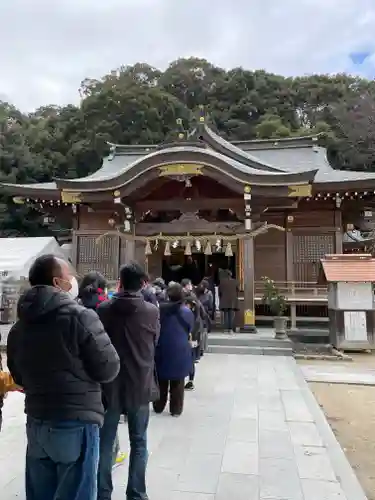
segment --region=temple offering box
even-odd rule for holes
[[[321,260],[322,268],[322,278],[328,285],[328,305],[330,341],[335,348],[359,350],[375,349],[375,307],[374,294],[375,272],[375,261],[370,254],[352,254],[338,255],[327,255]]]

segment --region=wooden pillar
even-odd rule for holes
[[[240,291],[242,292],[244,288],[244,272],[243,251],[243,240],[239,239],[237,243],[238,252],[237,253],[237,277],[239,284]]]
[[[125,262],[121,263],[123,265],[135,260],[135,241],[133,240],[127,240],[125,243]]]
[[[286,276],[286,280],[288,283],[293,283],[295,280],[294,266],[293,257],[293,234],[292,230],[293,220],[294,220],[292,215],[286,215],[285,220],[285,254]]]
[[[79,241],[79,237],[77,234],[78,229],[79,231],[80,205],[73,205],[72,208],[73,217],[72,226],[73,230],[72,231],[72,245],[71,260],[73,268],[77,269],[78,262],[79,248],[78,249]]]
[[[254,281],[254,241],[252,237],[248,237],[243,240],[243,267],[244,273],[243,277],[244,281],[244,331],[254,333],[256,333],[255,320],[255,309],[254,294],[255,290]],[[252,229],[251,206],[251,186],[245,186],[244,191],[245,215],[245,232],[250,233]]]
[[[254,295],[255,291],[254,282],[254,242],[253,238],[244,239],[243,248],[244,278],[244,330],[250,332],[256,333],[255,320],[255,310]]]
[[[336,208],[334,214],[335,236],[335,253],[338,254],[342,254],[343,252],[343,243],[342,222],[342,213],[340,208]]]
[[[285,220],[285,256],[286,274],[287,288],[290,293],[291,300],[290,301],[290,330],[297,330],[296,319],[296,304],[293,300],[295,293],[295,274],[294,270],[293,247],[294,245],[292,228],[293,222],[293,215],[286,215]]]
[[[72,230],[72,248],[71,257],[72,265],[75,270],[77,270],[78,260],[79,251],[78,247],[79,241],[79,237],[76,230]]]
[[[124,212],[124,218],[123,222],[124,226],[124,232],[134,237],[136,233],[135,224],[135,220],[133,210],[122,202],[121,198],[115,198],[115,204],[119,204],[122,205]],[[136,243],[134,239],[127,239],[125,243],[124,262],[120,263],[123,265],[135,260],[136,260]],[[118,192],[115,194],[119,194]]]

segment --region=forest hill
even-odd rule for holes
[[[293,137],[319,134],[319,145],[327,147],[329,160],[334,168],[373,171],[375,166],[373,117],[375,110],[375,82],[342,74],[331,76],[323,75],[289,78],[261,71],[248,71],[239,67],[227,71],[199,58],[174,60],[164,72],[141,63],[121,68],[98,80],[86,79],[80,86],[81,101],[79,106],[45,106],[28,115],[7,103],[0,103],[0,181],[5,182],[27,183],[50,181],[54,178],[73,178],[82,177],[98,170],[104,157],[109,151],[107,141],[122,144],[160,144],[187,133],[191,123],[198,114],[199,105],[204,105],[210,121],[221,137],[233,141]],[[0,231],[1,235],[43,235],[51,231],[43,225],[43,214],[25,205],[19,206],[12,204],[3,195],[0,205]]]

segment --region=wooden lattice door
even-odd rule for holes
[[[118,236],[106,236],[99,241],[97,241],[98,235],[81,235],[77,237],[77,270],[80,276],[82,276],[93,270],[101,272],[108,280],[117,280],[119,268],[119,253],[120,245]]]
[[[334,253],[334,235],[332,234],[319,235],[309,234],[305,234],[303,235],[293,235],[293,261],[294,265],[295,281],[302,282],[312,282],[316,283],[318,278],[320,267],[320,261],[325,255]]]

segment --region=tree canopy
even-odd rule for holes
[[[81,99],[79,106],[44,106],[29,115],[15,108],[12,104],[0,101],[0,181],[27,183],[49,181],[56,177],[81,177],[99,169],[103,155],[108,152],[107,141],[126,144],[160,143],[176,136],[179,131],[176,120],[180,118],[186,131],[196,117],[202,104],[212,124],[226,139],[278,138],[302,135],[319,134],[321,143],[328,148],[329,158],[334,168],[375,171],[375,82],[344,74],[332,75],[315,75],[292,78],[268,73],[262,70],[251,71],[240,68],[225,70],[203,59],[189,58],[173,61],[164,72],[143,63],[121,67],[99,79],[87,79],[82,82],[79,91]],[[19,234],[32,235],[46,234],[46,229],[41,222],[40,214],[24,206],[15,208],[4,197],[0,202],[0,234],[7,235]]]

